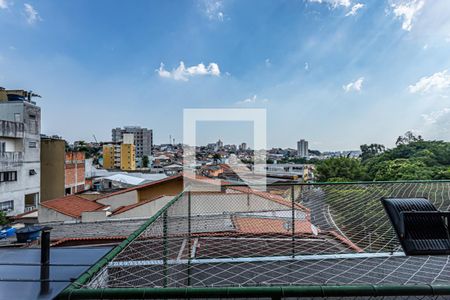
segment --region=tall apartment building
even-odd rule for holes
[[[301,139],[301,140],[297,142],[297,155],[300,157],[307,157],[309,156],[308,149],[308,141]]]
[[[117,143],[123,141],[123,134],[133,134],[134,138],[135,154],[137,158],[141,158],[145,155],[150,157],[152,155],[153,139],[153,133],[151,129],[143,128],[136,126],[127,126],[123,128],[118,128],[112,129],[112,141]]]
[[[134,134],[123,134],[121,142],[112,143],[107,145],[103,145],[103,167],[106,169],[111,169],[132,170],[136,170],[136,151],[134,143]]]
[[[121,170],[135,170],[136,168],[136,152],[134,142],[134,135],[132,134],[124,134],[122,143],[120,146],[120,166]]]
[[[103,145],[103,168],[108,169],[114,169],[115,167],[115,145],[111,144],[107,144],[109,145]]]
[[[22,90],[6,90],[0,87],[0,210],[6,211],[8,215],[16,215],[36,208],[40,201],[40,133],[41,109],[30,99],[39,95]]]

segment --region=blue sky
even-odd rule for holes
[[[182,138],[183,108],[267,108],[268,146],[295,147],[297,139],[304,138],[310,141],[311,148],[326,150],[357,149],[360,144],[376,142],[392,146],[397,136],[408,130],[423,134],[425,138],[450,140],[450,0],[405,0],[367,1],[363,0],[219,1],[95,1],[36,1],[0,0],[0,87],[32,89],[44,97],[37,100],[42,108],[42,133],[60,135],[69,140],[91,140],[94,133],[99,140],[110,140],[110,128],[125,125],[137,125],[153,128],[156,143],[167,142],[170,134],[180,142]],[[200,143],[212,142],[220,138],[226,143],[239,143],[251,136],[250,126],[226,126],[220,123],[199,128]]]

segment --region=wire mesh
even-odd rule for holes
[[[440,210],[450,210],[450,182],[404,182],[397,183],[314,184],[268,186],[266,192],[244,186],[223,186],[220,192],[185,192],[145,230],[81,288],[122,288],[137,287],[160,288],[281,286],[304,285],[383,285],[448,284],[450,279],[449,256],[404,256],[400,244],[380,202],[381,197],[426,197]],[[441,296],[426,297],[406,296],[401,299],[449,299]],[[383,299],[400,299],[396,297],[386,297]]]

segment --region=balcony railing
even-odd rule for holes
[[[4,164],[19,163],[23,162],[23,152],[0,152],[0,164]]]
[[[24,124],[19,122],[8,121],[4,120],[0,120],[0,137],[21,138],[25,137],[24,136]]]

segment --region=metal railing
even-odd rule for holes
[[[284,184],[269,185],[265,191],[240,185],[222,186],[221,191],[186,191],[177,196],[127,239],[102,259],[61,294],[60,298],[158,298],[283,297],[339,297],[402,296],[406,299],[411,296],[450,296],[450,260],[446,257],[409,257],[405,256],[380,202],[381,197],[426,197],[440,210],[450,210],[450,181],[407,181],[402,182],[323,183],[317,184]]]
[[[23,162],[23,152],[0,152],[0,163],[3,164],[19,163]]]

